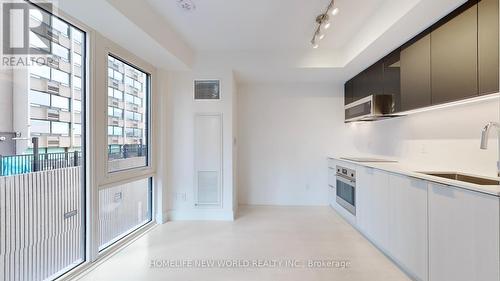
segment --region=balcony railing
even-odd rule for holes
[[[80,166],[82,162],[82,154],[79,150],[72,152],[50,153],[39,153],[23,155],[18,155],[0,156],[0,176],[7,176],[34,172],[52,170]],[[128,144],[124,145],[108,145],[108,160],[115,160],[146,156],[147,152],[147,146],[138,144]]]
[[[147,152],[147,147],[146,145],[136,144],[126,144],[124,145],[109,145],[108,148],[108,160],[113,160],[130,158],[137,157],[142,157],[146,156]]]
[[[79,166],[82,162],[82,155],[80,151],[75,151],[73,152],[51,153],[43,153],[24,155],[0,156],[0,176],[7,176],[34,172],[51,170]]]

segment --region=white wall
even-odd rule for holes
[[[238,108],[239,162],[239,204],[291,205],[328,205],[326,158],[329,153],[341,152],[340,147],[344,148],[349,146],[343,139],[343,93],[340,88],[327,84],[312,83],[308,84],[255,84],[239,86]]]
[[[408,166],[420,170],[436,170],[459,171],[495,177],[498,148],[495,132],[490,137],[490,149],[485,151],[479,149],[480,130],[488,121],[498,121],[500,113],[498,99],[441,109],[388,120],[366,123],[343,124],[343,90],[341,86],[322,84],[252,84],[239,86],[238,110],[239,114],[238,127],[239,147],[239,204],[289,205],[327,205],[328,195],[326,165],[325,159],[327,155],[338,156],[377,156],[395,159]]]
[[[171,72],[168,79],[168,97],[163,109],[162,124],[164,135],[167,139],[164,143],[167,147],[163,156],[166,162],[163,168],[164,182],[168,187],[168,193],[163,195],[168,201],[168,219],[215,219],[232,220],[234,215],[233,210],[234,205],[233,196],[233,100],[234,91],[233,74],[230,69],[221,69],[214,65],[196,66],[193,71]],[[223,119],[223,165],[222,208],[196,208],[194,200],[194,118],[196,113],[222,113]],[[221,101],[194,101],[193,94],[193,79],[221,79]]]
[[[450,171],[455,170],[489,176],[496,176],[496,163],[498,155],[497,134],[493,132],[490,137],[490,146],[488,150],[479,150],[481,129],[488,121],[499,121],[499,99],[495,99],[472,104],[460,105],[448,108],[425,112],[399,118],[369,123],[348,124],[349,134],[359,155],[380,155],[395,158],[401,162],[419,169],[440,170]]]

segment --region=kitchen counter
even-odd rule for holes
[[[339,161],[361,166],[368,167],[384,171],[424,180],[431,182],[442,184],[482,193],[500,197],[500,185],[479,185],[471,183],[450,179],[443,178],[424,174],[415,171],[428,172],[449,172],[447,171],[435,171],[415,168],[396,162],[358,162],[342,159],[339,157],[327,157],[336,161]],[[489,177],[489,179],[498,180],[498,178],[493,178]]]

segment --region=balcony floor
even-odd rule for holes
[[[201,222],[187,221],[171,222],[158,226],[84,276],[80,280],[86,281],[95,280],[202,280],[206,281],[237,280],[287,280],[326,280],[368,280],[372,281],[409,280],[407,276],[329,207],[240,207],[240,217],[235,222]],[[347,268],[309,268],[302,266],[294,268],[275,267],[263,268],[222,268],[218,267],[206,268],[150,268],[151,261],[208,260],[235,260],[249,261],[260,260],[268,262],[272,260],[297,260],[307,265],[308,260],[347,260],[351,265]]]

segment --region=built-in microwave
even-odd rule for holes
[[[340,166],[336,166],[336,202],[350,213],[355,216],[356,214],[356,171],[352,169],[347,168]]]
[[[364,121],[373,121],[388,118],[396,117],[395,115],[391,115],[391,112],[393,112],[393,100],[391,95],[371,95],[366,97],[349,104],[345,106],[345,122]]]

